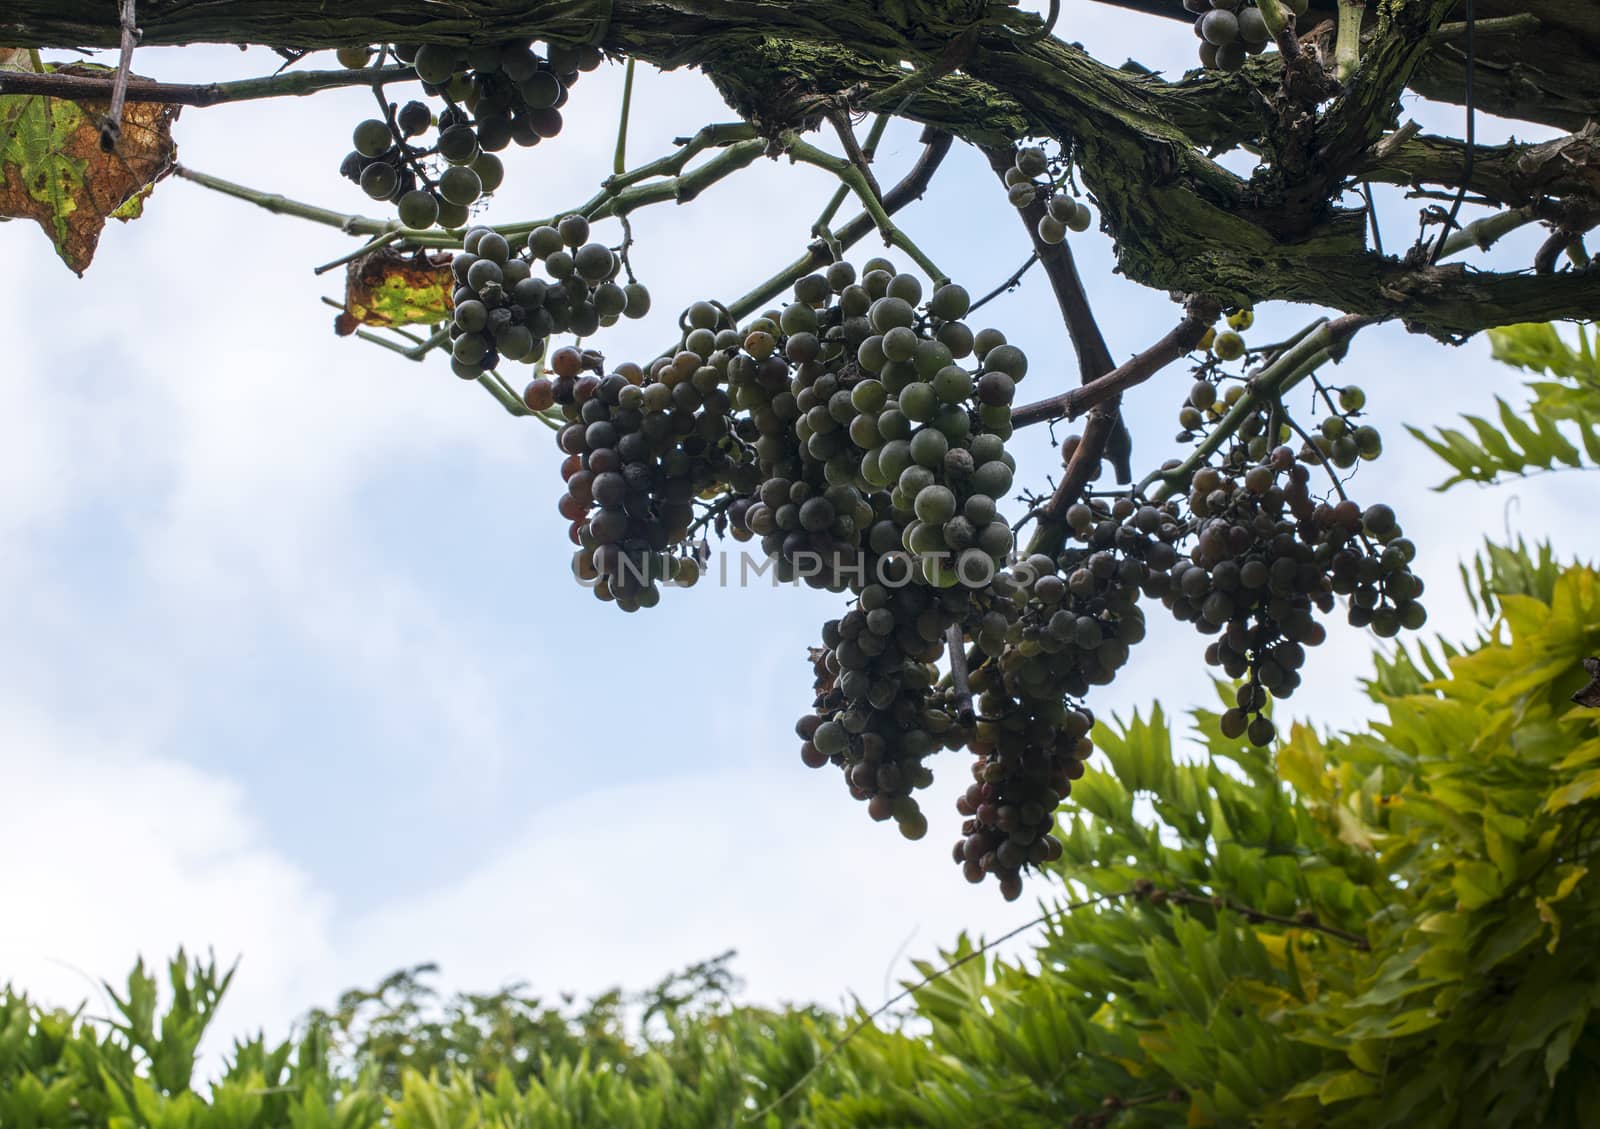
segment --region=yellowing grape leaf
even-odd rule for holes
[[[351,262],[348,266],[344,312],[336,320],[336,332],[342,335],[352,334],[357,326],[395,327],[413,324],[434,324],[448,319],[452,314],[454,285],[450,255],[403,254],[388,248],[382,248]]]
[[[76,101],[40,95],[0,95],[0,218],[34,219],[46,230],[63,261],[79,276],[89,266],[108,215],[125,221],[137,218],[152,185],[173,169],[176,152],[170,129],[180,107],[130,101],[125,105],[120,145],[114,154],[100,149],[99,122],[108,110],[108,101]],[[32,52],[13,52],[0,60],[0,69],[50,72],[71,75],[105,75],[106,68],[84,64],[41,67]]]

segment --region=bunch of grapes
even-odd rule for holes
[[[1232,461],[1199,469],[1193,477],[1187,501],[1190,517],[1179,533],[1196,537],[1190,555],[1171,568],[1161,597],[1179,620],[1194,623],[1203,634],[1218,636],[1206,651],[1207,661],[1244,682],[1237,692],[1237,705],[1222,715],[1223,733],[1263,747],[1275,737],[1275,727],[1265,712],[1270,697],[1288,698],[1298,686],[1307,648],[1322,643],[1327,633],[1315,614],[1332,612],[1336,595],[1350,596],[1349,621],[1387,636],[1422,626],[1427,614],[1419,602],[1423,583],[1408,568],[1416,550],[1402,535],[1392,509],[1378,504],[1364,511],[1346,499],[1334,504],[1316,502],[1309,493],[1310,468],[1287,446],[1274,449],[1265,461],[1241,469]]]
[[[717,387],[700,394],[683,364],[654,365],[648,378],[638,365],[622,364],[605,377],[584,368],[599,368],[599,358],[567,346],[551,356],[553,378],[537,377],[524,391],[524,401],[536,411],[558,405],[568,423],[557,435],[558,446],[567,456],[562,468],[567,490],[558,501],[558,511],[570,521],[574,575],[599,597],[629,612],[657,605],[664,582],[688,588],[699,578],[697,559],[674,551],[686,540],[695,517],[693,499],[725,482],[736,461],[737,446],[731,442],[727,395]]]
[[[543,357],[549,336],[569,332],[584,338],[624,317],[642,317],[649,310],[649,292],[639,283],[618,284],[621,260],[607,245],[590,240],[590,225],[581,215],[569,215],[554,226],[539,226],[528,235],[525,245],[514,249],[504,236],[486,227],[467,231],[463,249],[450,263],[456,283],[452,324],[452,370],[465,380],[497,368],[502,359],[532,364]],[[547,277],[533,276],[536,261]]]
[[[1013,166],[1006,170],[1005,177],[1010,202],[1018,209],[1025,208],[1042,197],[1046,211],[1037,224],[1037,233],[1043,242],[1054,245],[1064,241],[1068,232],[1084,232],[1091,226],[1093,216],[1088,207],[1073,196],[1061,190],[1064,162],[1051,160],[1043,148],[1025,145],[1017,150]]]
[[[971,595],[965,587],[940,590],[912,582],[898,587],[872,583],[862,586],[855,606],[839,619],[823,624],[823,648],[814,652],[817,692],[813,710],[796,724],[803,762],[813,768],[832,763],[843,770],[851,796],[866,803],[870,817],[880,822],[893,819],[904,836],[914,840],[925,836],[928,822],[912,793],[931,784],[933,776],[923,760],[957,734],[954,716],[943,708],[934,690],[939,676],[934,664],[943,656],[948,626],[964,617]]]
[[[364,120],[353,130],[353,148],[340,170],[374,199],[396,203],[402,223],[411,228],[463,227],[473,204],[503,183],[504,166],[497,154],[513,143],[528,148],[562,131],[561,110],[581,72],[597,68],[602,58],[597,48],[550,45],[542,56],[527,39],[469,48],[438,44],[393,47],[394,56],[413,67],[427,95],[444,103],[437,115],[427,102],[413,100],[399,107],[387,106],[384,117]]]
[[[1242,68],[1248,56],[1262,53],[1270,43],[1272,36],[1260,11],[1250,0],[1183,0],[1184,9],[1196,15],[1195,32],[1200,41],[1199,54],[1202,65],[1208,69],[1236,71]],[[1309,10],[1309,0],[1283,0],[1283,7],[1296,18]]]

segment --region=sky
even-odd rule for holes
[[[105,1013],[97,984],[185,946],[242,963],[216,1032],[284,1034],[307,1009],[407,964],[437,960],[444,989],[483,990],[518,980],[549,993],[635,986],[732,947],[750,1001],[876,1002],[961,930],[994,937],[1036,915],[1040,882],[1017,904],[963,882],[949,855],[965,766],[953,753],[935,760],[928,839],[914,844],[866,818],[835,772],[802,767],[792,724],[810,701],[806,650],[842,598],[804,589],[695,587],[633,617],[600,604],[571,580],[555,444],[539,424],[513,418],[439,359],[419,364],[331,332],[338,277],[311,271],[354,248],[349,236],[167,179],[137,223],[109,227],[87,276],[75,279],[33,224],[5,225],[0,335],[5,347],[0,454],[0,978],[54,1003]],[[1433,494],[1447,472],[1401,425],[1443,424],[1518,391],[1481,339],[1454,350],[1389,326],[1362,334],[1331,379],[1363,385],[1389,453],[1354,479],[1357,499],[1392,503],[1418,546],[1434,631],[1459,640],[1474,629],[1455,571],[1487,534],[1550,537],[1567,556],[1600,554],[1578,475]],[[655,315],[611,329],[599,342],[613,361],[654,357],[688,301],[737,296],[795,256],[834,185],[817,169],[764,159],[686,207],[638,212],[633,265],[655,293]],[[345,92],[184,112],[175,129],[182,163],[331,209],[374,210],[336,171],[371,95]],[[1029,246],[980,154],[959,145],[925,199],[902,223],[944,269],[978,294],[1012,273]],[[611,169],[622,68],[607,66],[575,87],[563,136],[516,156],[484,219],[509,223],[578,204]],[[1103,716],[1161,703],[1175,712],[1214,702],[1201,636],[1154,613],[1150,638],[1092,704]],[[1114,354],[1129,357],[1171,328],[1176,307],[1112,274],[1110,240],[1093,230],[1071,244]],[[628,140],[635,163],[730,113],[701,75],[639,70]],[[1191,67],[1194,40],[1183,24],[1143,19],[1076,0],[1058,32],[1116,64],[1129,55],[1168,73]],[[1287,713],[1327,726],[1353,726],[1373,711],[1356,687],[1376,640],[1342,627],[1312,659]],[[1042,276],[984,311],[1031,356],[1027,395],[1075,380],[1076,367]],[[141,50],[138,70],[174,82],[244,77],[276,68],[270,52],[215,48]],[[1168,454],[1188,379],[1176,368],[1128,398],[1129,419],[1146,466]],[[1022,481],[1039,482],[1060,465],[1042,428],[1016,439]],[[916,129],[895,127],[879,153],[888,182],[917,155]],[[1380,201],[1391,246],[1414,236],[1413,207],[1391,192]],[[1251,336],[1271,341],[1318,311],[1267,307]],[[1461,111],[1415,103],[1406,109],[1428,128],[1457,127]],[[1527,261],[1535,235],[1505,240],[1499,261]],[[1487,119],[1479,138],[1503,141],[1508,127]]]

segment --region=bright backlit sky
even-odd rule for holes
[[[805,650],[842,598],[802,590],[671,591],[656,610],[626,617],[573,584],[552,435],[452,377],[443,359],[420,365],[332,333],[334,280],[310,269],[351,249],[348,237],[171,179],[159,185],[140,222],[109,228],[87,277],[73,278],[32,223],[6,224],[0,325],[5,355],[0,435],[0,976],[56,1002],[101,1008],[93,983],[186,945],[244,961],[218,1030],[283,1032],[302,1011],[408,963],[440,961],[445,986],[479,990],[522,979],[547,992],[643,986],[671,969],[735,946],[750,999],[878,1002],[899,974],[965,929],[994,936],[1037,911],[967,886],[949,859],[962,761],[937,760],[929,838],[909,845],[850,801],[838,773],[803,768],[791,726],[810,698]],[[1400,425],[1444,422],[1518,390],[1479,340],[1455,351],[1389,327],[1360,336],[1337,379],[1363,383],[1390,453],[1355,479],[1357,498],[1392,502],[1419,546],[1434,629],[1459,639],[1471,630],[1455,571],[1487,532],[1551,536],[1566,554],[1600,551],[1577,476],[1431,494],[1446,472]],[[634,264],[655,292],[655,315],[599,339],[613,360],[653,357],[689,300],[736,296],[795,256],[832,185],[819,170],[764,160],[684,209],[639,212]],[[181,161],[195,168],[335,209],[374,210],[336,171],[371,95],[346,92],[184,113],[177,126]],[[1025,236],[981,156],[961,146],[905,225],[947,271],[979,293],[1008,275],[1027,253]],[[517,157],[486,218],[507,223],[582,202],[610,169],[622,68],[606,67],[575,88],[563,136]],[[1176,711],[1212,701],[1201,637],[1154,614],[1155,629],[1115,685],[1091,700],[1103,714],[1160,700]],[[640,69],[628,152],[640,162],[728,111],[702,76]],[[1115,64],[1130,55],[1171,72],[1193,65],[1194,38],[1181,23],[1140,19],[1079,0],[1067,3],[1062,31]],[[1092,232],[1072,242],[1114,353],[1128,357],[1170,328],[1176,308],[1110,273],[1110,241]],[[1042,276],[985,311],[1034,361],[1025,390],[1040,396],[1077,372]],[[1373,641],[1338,628],[1288,710],[1327,725],[1351,724],[1370,708],[1355,688]],[[276,67],[268,51],[143,50],[139,70],[174,82],[241,77]],[[1128,400],[1145,465],[1167,455],[1187,378],[1177,368]],[[1044,434],[1030,431],[1016,443],[1025,482],[1059,466]],[[880,154],[888,181],[916,155],[916,130],[894,129]],[[1411,208],[1392,194],[1383,201],[1392,246],[1414,236]],[[1259,341],[1307,321],[1313,309],[1261,310]],[[1409,106],[1426,126],[1454,128],[1459,109]],[[1509,239],[1504,254],[1526,262],[1529,240]],[[1482,122],[1480,138],[1503,140],[1503,123]]]

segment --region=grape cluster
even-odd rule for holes
[[[1200,41],[1199,54],[1203,66],[1210,69],[1234,72],[1242,68],[1248,56],[1262,53],[1270,43],[1272,36],[1260,11],[1250,0],[1183,0],[1184,9],[1196,15],[1195,32]],[[1284,0],[1284,8],[1295,17],[1304,15],[1309,9],[1309,0]]]
[[[528,148],[562,131],[561,109],[580,73],[597,68],[602,58],[597,48],[550,45],[541,55],[527,39],[469,48],[438,44],[393,47],[394,56],[414,69],[427,95],[444,103],[437,115],[427,102],[414,100],[399,107],[388,106],[384,117],[364,120],[353,129],[353,148],[340,170],[374,199],[396,203],[402,223],[411,228],[464,227],[474,203],[500,186],[505,168],[497,154],[513,143]],[[340,55],[346,62],[358,61],[353,53]]]
[[[555,404],[568,421],[556,437],[567,458],[561,467],[567,490],[558,501],[558,510],[570,523],[574,574],[599,597],[629,612],[657,605],[664,582],[687,588],[699,578],[697,559],[674,551],[685,542],[694,519],[694,497],[726,480],[731,462],[727,395],[717,387],[700,394],[683,365],[654,365],[648,377],[638,365],[622,364],[605,377],[584,368],[600,366],[598,357],[567,346],[551,355],[552,376],[533,379],[524,391],[524,402],[540,412]]]
[[[549,336],[571,332],[583,338],[626,317],[643,317],[650,305],[649,292],[639,283],[618,284],[621,260],[607,245],[590,240],[590,225],[581,215],[568,215],[556,225],[536,227],[516,250],[504,236],[486,227],[467,231],[462,251],[450,263],[456,284],[451,332],[453,372],[464,379],[474,379],[506,359],[532,364],[543,357]],[[538,262],[547,278],[534,277],[533,268]]]
[[[1091,226],[1093,216],[1088,207],[1073,196],[1061,190],[1063,161],[1051,161],[1044,149],[1036,146],[1025,146],[1017,149],[1013,166],[1004,172],[1009,201],[1018,209],[1025,208],[1042,197],[1046,209],[1037,226],[1037,234],[1044,243],[1055,245],[1064,241],[1068,232],[1084,232]]]
[[[1218,637],[1206,650],[1207,661],[1243,683],[1237,691],[1237,705],[1222,715],[1223,732],[1231,738],[1246,736],[1257,746],[1269,744],[1276,729],[1265,711],[1269,697],[1288,698],[1299,685],[1307,648],[1323,643],[1327,633],[1315,615],[1333,611],[1336,595],[1349,595],[1348,621],[1388,636],[1421,626],[1427,615],[1419,602],[1423,583],[1408,569],[1416,549],[1402,537],[1392,509],[1379,504],[1364,511],[1346,499],[1334,504],[1314,501],[1308,488],[1312,470],[1287,446],[1275,448],[1265,461],[1241,468],[1231,459],[1221,467],[1204,466],[1194,474],[1187,500],[1190,520],[1168,535],[1194,534],[1194,547],[1167,574],[1159,595],[1180,621],[1193,622],[1201,633]]]

